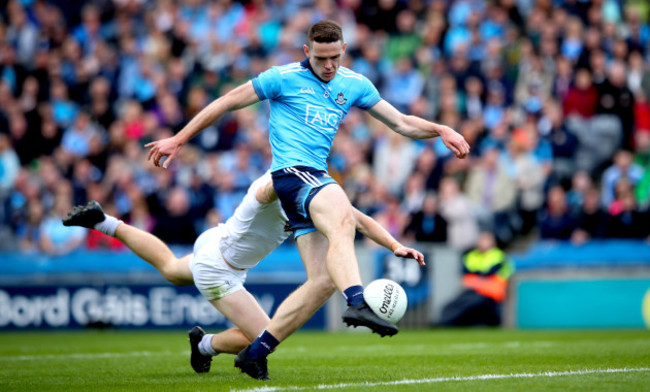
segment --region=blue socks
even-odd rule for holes
[[[255,359],[268,356],[279,344],[279,341],[272,335],[268,331],[264,330],[251,344],[248,354],[249,358]]]
[[[364,303],[363,292],[363,288],[360,284],[355,286],[352,286],[344,290],[343,294],[347,301],[348,306],[356,306],[360,305]]]

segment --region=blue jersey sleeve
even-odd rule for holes
[[[252,83],[255,91],[261,100],[272,99],[279,97],[281,94],[281,81],[282,77],[277,67],[273,67],[259,74],[256,78],[252,79]]]
[[[364,110],[368,110],[378,103],[382,99],[378,91],[374,85],[366,77],[362,77],[362,80],[360,88],[360,93],[357,99],[352,105]]]

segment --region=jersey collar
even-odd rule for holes
[[[310,70],[310,71],[319,81],[323,83],[327,84],[330,82],[324,81],[323,81],[313,70],[310,64],[309,59],[310,58],[306,58],[299,64],[304,67]]]

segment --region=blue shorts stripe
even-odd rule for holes
[[[285,171],[295,174],[295,175],[306,183],[313,186],[319,186],[321,185],[319,181],[312,175],[308,173],[304,172],[302,172],[293,167],[289,167],[291,168],[286,168]]]

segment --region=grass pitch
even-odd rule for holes
[[[270,382],[262,382],[251,379],[233,367],[233,355],[220,355],[213,360],[211,373],[196,375],[189,366],[189,346],[186,332],[128,331],[34,332],[0,333],[0,391],[186,391],[308,391],[319,389],[338,391],[505,391],[650,391],[650,331],[517,331],[482,329],[465,330],[439,330],[401,331],[396,337],[383,339],[368,333],[345,333],[335,334],[304,332],[295,335],[281,345],[277,352],[269,357]]]

